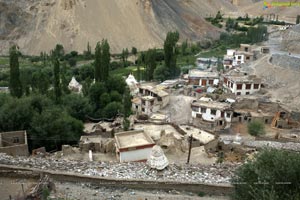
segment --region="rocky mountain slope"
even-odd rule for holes
[[[104,37],[109,40],[113,52],[119,52],[122,48],[135,46],[141,49],[146,49],[150,47],[157,47],[161,46],[167,32],[171,30],[178,30],[183,38],[188,38],[192,40],[213,39],[218,37],[220,30],[205,21],[204,16],[215,15],[218,10],[226,12],[233,12],[236,8],[227,0],[121,0],[1,0],[0,5],[0,53],[6,53],[9,46],[15,43],[19,45],[24,53],[31,54],[38,54],[42,51],[47,51],[53,48],[56,43],[62,43],[68,51],[72,49],[82,52],[89,41],[93,46]]]
[[[109,40],[113,52],[120,52],[123,48],[135,46],[139,49],[146,49],[152,47],[161,47],[166,34],[169,30],[178,30],[182,36],[181,39],[187,38],[195,41],[206,39],[213,39],[218,37],[221,30],[204,21],[204,17],[210,16],[214,16],[219,10],[226,15],[240,16],[246,13],[255,15],[272,12],[274,12],[273,8],[265,11],[262,8],[263,2],[258,0],[0,0],[0,54],[7,54],[8,48],[13,44],[18,44],[24,53],[29,54],[38,54],[42,51],[48,51],[53,48],[55,44],[60,43],[68,50],[76,50],[80,52],[85,51],[88,41],[93,46],[99,41],[105,38]],[[287,11],[280,11],[287,15]]]

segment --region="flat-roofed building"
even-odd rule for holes
[[[142,130],[134,130],[136,131],[131,131],[116,133],[115,136],[116,153],[118,158],[120,162],[141,161],[146,161],[150,155],[151,153],[152,148],[155,144],[151,137]]]
[[[189,82],[188,80],[189,85],[198,86],[202,86],[204,87],[218,85],[219,83],[219,75],[217,72],[203,71],[196,69],[193,69],[189,70],[189,77],[188,75]]]
[[[261,78],[259,78],[255,75],[248,75],[248,73],[239,71],[240,70],[233,70],[222,76],[223,82],[223,90],[228,93],[233,93],[236,95],[250,95],[254,93],[259,91],[261,88]]]

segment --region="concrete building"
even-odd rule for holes
[[[247,73],[239,71],[240,70],[233,70],[222,76],[223,82],[223,90],[228,93],[233,93],[236,95],[250,95],[254,93],[259,91],[261,88],[261,78],[259,78],[254,75],[248,75]]]
[[[190,71],[189,69],[188,84],[190,85],[197,86],[201,86],[205,87],[210,86],[214,86],[219,84],[219,74],[216,72],[203,71],[196,69],[191,69]]]
[[[28,156],[29,154],[28,146],[27,141],[27,135],[26,131],[16,131],[14,132],[6,132],[0,133],[0,153],[5,153],[9,155],[16,156]]]
[[[152,148],[155,144],[151,137],[148,135],[142,130],[137,130],[135,131],[131,131],[116,133],[115,136],[115,141],[117,158],[122,162],[139,161],[146,161],[149,157],[151,153],[152,149]]]
[[[133,99],[132,100],[132,110],[136,112],[149,115],[158,111],[168,105],[170,98],[168,93],[162,89],[157,86],[156,87],[148,86],[140,86],[139,88],[139,92],[138,96]]]
[[[200,101],[195,101],[191,103],[192,111],[192,115],[193,121],[201,124],[194,124],[201,127],[206,128],[212,128],[218,126],[225,128],[225,127],[231,123],[232,115],[233,115],[233,111],[231,107],[231,104],[213,101],[211,100],[207,101],[199,100]],[[204,126],[206,121],[206,125],[207,127],[202,127]]]

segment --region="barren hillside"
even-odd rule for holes
[[[141,49],[146,49],[150,47],[157,47],[161,46],[167,32],[171,30],[178,30],[181,34],[183,38],[187,38],[192,40],[209,39],[218,37],[220,31],[205,21],[203,17],[213,15],[219,10],[226,12],[235,11],[235,7],[227,0],[131,0],[26,0],[1,0],[0,7],[1,22],[0,37],[1,41],[0,46],[0,52],[6,53],[9,46],[14,43],[18,44],[24,53],[33,54],[38,54],[42,51],[48,51],[57,43],[62,43],[68,51],[72,49],[82,52],[86,47],[88,41],[94,46],[96,42],[104,38],[108,39],[114,52],[119,52],[122,48],[135,46]]]

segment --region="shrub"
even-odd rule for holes
[[[283,199],[296,200],[300,199],[300,181],[299,183],[300,175],[300,157],[299,153],[287,151],[270,149],[266,149],[258,154],[253,161],[250,161],[240,167],[235,171],[235,175],[232,179],[232,183],[235,189],[234,191],[233,198],[235,200],[251,200],[255,199],[266,200],[281,200]]]
[[[254,121],[249,123],[247,129],[248,127],[248,133],[253,136],[257,136],[264,135],[265,133],[265,128],[263,123],[259,121]]]

